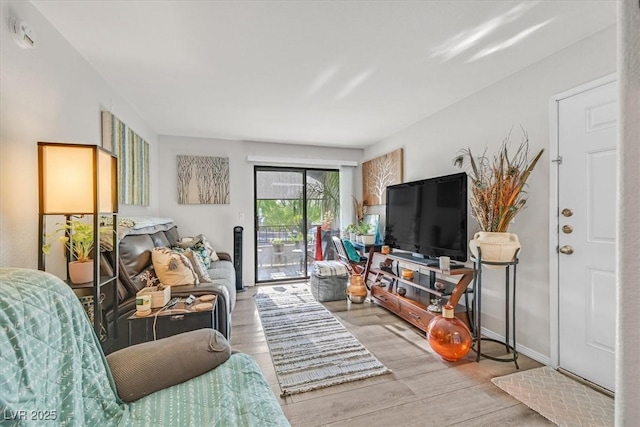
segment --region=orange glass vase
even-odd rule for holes
[[[454,316],[454,307],[448,304],[443,307],[442,314],[432,319],[427,328],[427,337],[432,349],[446,361],[454,362],[465,356],[471,348],[472,340],[471,334],[467,326],[460,320]]]
[[[363,303],[368,295],[363,276],[359,274],[350,275],[349,284],[347,288],[347,295],[350,301],[356,303]]]

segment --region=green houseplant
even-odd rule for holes
[[[470,243],[471,252],[477,257],[477,247],[481,246],[483,260],[501,262],[510,261],[520,247],[519,241],[516,235],[507,233],[508,227],[517,214],[525,207],[528,195],[525,189],[526,182],[544,152],[542,148],[532,159],[529,155],[529,141],[527,133],[523,129],[523,138],[515,151],[510,151],[510,133],[503,141],[498,153],[490,158],[485,152],[480,155],[474,155],[470,148],[463,149],[454,159],[454,164],[461,168],[466,168],[471,181],[470,192],[470,202],[472,215],[477,221],[481,229]]]
[[[271,244],[273,245],[275,253],[276,252],[282,252],[284,249],[284,240],[280,238],[275,238],[271,239]]]
[[[372,230],[372,225],[363,221],[356,224],[356,234],[360,237],[362,244],[373,244],[375,241],[375,236],[371,234]]]
[[[94,232],[92,224],[83,222],[78,220],[71,220],[63,224],[58,224],[58,228],[45,236],[49,239],[57,238],[63,246],[67,248],[71,254],[73,260],[69,262],[69,278],[74,283],[85,283],[91,281],[93,277],[93,261],[91,254],[94,247]],[[51,239],[42,247],[43,253],[48,255],[51,250]]]
[[[355,241],[357,232],[357,224],[353,223],[351,223],[345,227],[345,234],[346,232],[349,236],[349,238],[351,241]]]

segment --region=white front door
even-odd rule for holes
[[[558,172],[559,251],[558,255],[559,319],[559,366],[564,369],[610,390],[614,390],[614,363],[616,300],[616,211],[617,91],[617,82],[611,82],[558,101],[558,152],[562,159]]]

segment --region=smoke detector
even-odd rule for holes
[[[23,21],[19,21],[15,18],[11,18],[9,23],[10,25],[10,30],[16,44],[20,47],[24,49],[28,49],[36,47],[36,39],[34,33],[27,23]]]

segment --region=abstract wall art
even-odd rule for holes
[[[119,203],[128,205],[149,206],[149,144],[109,111],[102,111],[102,146],[117,155],[118,163],[118,183]]]
[[[363,180],[363,194],[369,205],[377,205],[386,204],[386,186],[402,183],[403,177],[403,149],[401,148],[394,151],[368,161],[362,163]]]
[[[229,189],[229,157],[198,156],[186,155],[177,155],[177,170],[178,204],[230,204]]]

